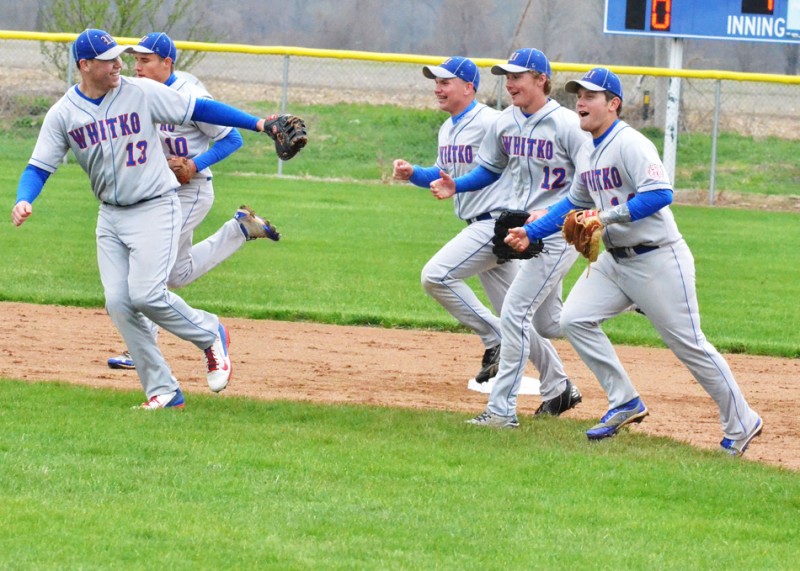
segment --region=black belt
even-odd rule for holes
[[[659,248],[659,246],[642,246],[626,247],[614,248],[606,249],[615,259],[628,258],[647,253]]]
[[[476,217],[467,219],[465,221],[467,225],[470,225],[475,222],[481,221],[490,220],[493,218],[490,212],[486,212]]]
[[[170,193],[166,193],[161,195],[151,197],[143,199],[135,203],[129,204],[114,204],[103,201],[101,201],[104,205],[119,207],[129,207],[134,206],[154,200],[161,198],[165,196]]]

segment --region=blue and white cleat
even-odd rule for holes
[[[136,368],[129,352],[125,350],[125,352],[118,356],[113,357],[108,359],[108,367],[112,369],[117,369],[132,370]]]
[[[176,391],[151,397],[148,401],[134,408],[136,409],[149,410],[154,410],[168,408],[174,408],[183,409],[185,402],[182,392],[179,387]]]
[[[248,206],[242,204],[233,217],[239,224],[241,230],[244,236],[247,241],[262,238],[268,238],[273,241],[279,241],[281,236],[277,229],[267,220],[260,217]]]
[[[633,423],[640,423],[650,413],[639,397],[638,397],[618,407],[610,410],[604,415],[599,423],[586,432],[587,437],[591,440],[597,440],[614,436],[624,426]]]
[[[759,417],[752,431],[742,439],[736,440],[725,438],[721,441],[720,445],[723,451],[734,457],[739,457],[743,455],[747,449],[751,441],[756,437],[760,435],[763,429],[763,420]]]

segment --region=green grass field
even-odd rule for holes
[[[591,423],[562,419],[523,420],[518,431],[488,431],[465,425],[463,415],[370,407],[324,406],[193,395],[191,410],[150,414],[126,410],[134,394],[46,383],[30,384],[8,381],[0,384],[0,566],[15,569],[153,568],[180,569],[409,569],[600,569],[612,564],[618,569],[794,569],[797,557],[800,478],[794,473],[726,458],[663,439],[634,434],[591,445],[582,434]]]
[[[421,290],[418,273],[432,254],[461,229],[448,202],[437,202],[425,191],[408,185],[270,178],[219,169],[215,207],[196,235],[200,239],[217,229],[244,201],[272,220],[285,236],[279,243],[252,243],[202,279],[180,292],[192,304],[227,315],[288,320],[303,319],[332,323],[459,330],[456,322]],[[722,351],[800,357],[800,331],[791,317],[794,304],[786,301],[800,298],[800,285],[792,264],[794,244],[800,243],[800,227],[797,214],[691,207],[674,207],[678,222],[695,255],[704,332]],[[0,299],[96,307],[104,306],[95,259],[94,236],[96,204],[78,167],[71,163],[59,169],[34,205],[34,214],[24,226],[0,225],[6,267],[0,275]],[[648,321],[625,314],[605,325],[613,341],[617,343],[662,346]],[[566,281],[569,288],[585,266],[579,260]]]
[[[728,458],[663,439],[630,434],[590,446],[583,433],[590,423],[567,419],[523,420],[520,431],[485,431],[464,425],[465,415],[358,406],[327,406],[193,395],[190,410],[143,415],[126,409],[140,394],[3,378],[0,395],[0,569],[166,568],[171,569],[600,569],[795,569],[800,541],[800,478],[797,473]],[[245,202],[272,220],[285,236],[279,243],[255,242],[180,294],[193,304],[229,316],[459,330],[454,321],[419,286],[419,271],[430,256],[461,227],[449,202],[435,202],[425,190],[385,183],[393,157],[430,164],[440,114],[336,105],[291,110],[308,116],[313,144],[283,169],[291,178],[274,178],[276,161],[266,140],[245,132],[245,148],[217,168],[215,208],[195,237],[206,237]],[[794,247],[800,237],[798,214],[675,206],[676,219],[695,256],[704,333],[720,350],[800,358],[796,302],[800,295]],[[0,300],[102,308],[103,300],[95,259],[94,230],[97,207],[84,174],[71,162],[52,176],[23,228],[0,223],[3,265],[0,275]],[[18,178],[33,147],[35,131],[1,132],[0,184],[10,210]],[[615,343],[661,345],[650,324],[638,316],[623,315],[605,325]],[[791,163],[791,149],[776,145],[774,165]],[[580,261],[565,283],[567,291],[583,267]],[[794,188],[782,178],[776,188],[787,193]]]

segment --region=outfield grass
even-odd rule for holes
[[[391,177],[392,159],[401,158],[427,166],[434,164],[437,151],[436,144],[438,130],[446,115],[437,110],[408,109],[391,105],[342,104],[332,105],[292,105],[288,110],[303,117],[308,124],[310,143],[298,158],[283,164],[283,173],[289,175],[366,180],[386,180]],[[764,138],[745,137],[734,133],[720,133],[717,150],[716,193],[733,192],[767,195],[800,195],[800,167],[796,160],[796,142],[772,137]],[[681,133],[677,148],[675,189],[709,189],[712,139],[710,135]],[[278,165],[272,147],[261,137],[249,132],[244,134],[246,146],[225,161],[227,168],[241,172],[276,174]],[[3,140],[4,154],[0,163],[12,165],[11,176],[17,178],[31,152],[38,130],[25,125],[38,125],[39,117],[17,122],[13,129],[4,130],[0,120],[0,136]],[[663,130],[649,127],[642,132],[661,150],[664,142]],[[265,102],[248,107],[249,111],[258,114],[274,113],[278,102]]]
[[[638,434],[591,444],[582,433],[592,423],[561,419],[523,419],[519,431],[488,431],[463,424],[464,415],[359,406],[327,406],[193,395],[190,409],[155,413],[126,410],[141,394],[44,383],[30,384],[5,380],[0,386],[0,566],[18,569],[122,568],[209,569],[600,569],[612,562],[620,569],[791,569],[796,565],[800,484],[797,474]]]
[[[434,201],[426,191],[408,185],[269,178],[219,168],[215,207],[196,235],[207,236],[227,220],[243,201],[273,220],[285,237],[279,242],[254,241],[197,283],[181,290],[181,295],[196,306],[230,316],[453,330],[461,330],[452,317],[422,291],[418,276],[427,259],[463,227],[453,216],[451,202]],[[677,220],[696,257],[703,329],[722,351],[800,357],[800,330],[795,326],[800,287],[793,264],[795,243],[800,243],[800,227],[797,214],[694,207],[674,207]],[[103,296],[95,259],[94,230],[97,206],[78,167],[72,163],[58,170],[34,205],[34,215],[20,228],[0,224],[0,241],[4,246],[4,270],[0,275],[0,300],[102,307]],[[623,315],[604,325],[615,343],[662,346],[650,323],[637,315]],[[580,259],[565,282],[567,291],[586,265]]]
[[[377,180],[390,178],[392,159],[401,158],[427,166],[432,165],[436,157],[436,145],[438,129],[446,115],[437,110],[413,110],[387,105],[379,106],[348,104],[333,106],[294,106],[289,110],[308,119],[310,143],[301,160],[284,164],[284,173],[323,177],[338,177]],[[800,195],[800,167],[796,159],[797,142],[775,138],[757,138],[722,132],[717,140],[716,193],[731,192],[767,195]],[[709,189],[712,136],[700,133],[681,133],[677,145],[675,189]],[[250,153],[265,157],[269,173],[276,171],[276,163],[269,155],[269,149],[253,144],[238,155],[243,162]],[[661,129],[649,128],[643,132],[662,152],[665,135]],[[266,102],[259,110],[272,113],[277,104]],[[265,172],[260,164],[258,172]]]
[[[734,133],[720,133],[717,143],[717,161],[715,177],[715,188],[717,193],[728,191],[766,195],[800,195],[800,167],[795,159],[797,142],[774,137],[758,138],[741,136]],[[710,169],[712,136],[700,133],[682,133],[679,137],[677,152],[675,189],[708,189],[710,184]],[[646,129],[644,132],[662,153],[665,134],[661,129]]]

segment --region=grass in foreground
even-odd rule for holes
[[[3,564],[15,568],[68,568],[149,567],[157,560],[161,568],[365,569],[596,568],[611,560],[628,569],[750,568],[789,569],[796,564],[800,483],[797,474],[698,450],[667,440],[627,432],[612,440],[590,445],[582,432],[591,424],[564,419],[524,420],[519,431],[492,431],[464,425],[465,415],[353,406],[325,406],[191,395],[185,411],[142,412],[126,410],[141,399],[141,394],[52,384],[1,381],[0,390],[0,541]]]

